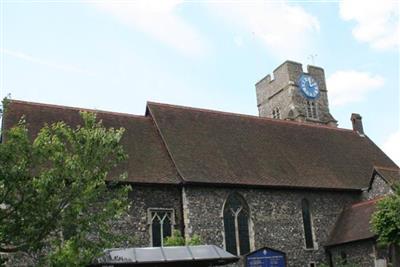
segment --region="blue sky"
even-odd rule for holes
[[[399,54],[399,2],[387,0],[299,1],[189,1],[175,0],[153,1],[36,1],[0,0],[1,35],[0,50],[1,63],[0,94],[2,98],[8,94],[14,99],[140,114],[144,114],[146,101],[153,101],[257,115],[256,99],[254,84],[286,59],[302,62],[304,69],[308,63],[325,68],[331,112],[343,128],[352,128],[349,119],[352,112],[360,113],[363,117],[364,127],[368,136],[388,153],[400,165]]]

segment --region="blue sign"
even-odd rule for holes
[[[246,266],[249,267],[286,267],[286,256],[284,252],[279,251],[268,248],[262,248],[251,253],[246,256]]]

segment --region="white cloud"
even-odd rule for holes
[[[318,33],[319,29],[319,23],[317,18],[306,12],[302,7],[289,4],[287,1],[278,2],[258,1],[229,1],[220,3],[214,2],[208,3],[209,10],[229,24],[240,28],[253,34],[253,36],[262,42],[272,54],[285,58],[289,57],[302,55],[305,49],[311,45],[312,35]]]
[[[206,49],[206,43],[203,37],[181,17],[177,13],[179,7],[183,2],[183,0],[154,0],[118,1],[106,0],[104,1],[98,1],[91,3],[100,9],[116,17],[120,22],[132,27],[139,31],[149,35],[153,38],[166,44],[188,55],[194,56],[198,56],[204,53]]]
[[[396,131],[398,132],[393,133],[387,138],[382,147],[383,151],[397,164],[400,165],[400,130]]]
[[[96,75],[92,72],[75,65],[63,63],[56,63],[42,58],[36,57],[20,51],[11,50],[3,48],[0,48],[0,54],[6,55],[19,59],[29,62],[37,64],[42,65],[55,69],[57,69],[68,72],[72,72],[77,73],[89,75]]]
[[[370,92],[374,90],[378,89],[384,85],[384,79],[379,75],[373,75],[367,72],[363,72],[352,70],[342,70],[336,72],[329,76],[327,80],[327,84],[329,92],[329,97],[330,101],[333,106],[337,106],[344,105],[349,103],[362,101],[366,96]]]
[[[340,3],[340,14],[343,19],[347,21],[351,21],[353,20],[357,23],[352,32],[354,37],[359,41],[369,43],[374,48],[382,50],[396,48],[400,43],[400,31],[399,14],[400,2],[392,0],[342,0]]]

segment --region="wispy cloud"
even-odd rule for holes
[[[340,3],[340,14],[343,19],[347,21],[355,21],[356,25],[352,32],[354,37],[359,41],[369,43],[374,48],[382,50],[397,48],[400,43],[400,29],[399,16],[400,2],[391,0],[342,0]]]
[[[362,72],[354,70],[342,70],[334,73],[328,77],[327,82],[329,93],[330,102],[334,106],[339,106],[344,105],[355,102],[359,102],[363,100],[367,95],[370,91],[376,90],[380,88],[384,85],[384,78],[379,75],[374,75],[367,72]]]
[[[271,54],[286,58],[304,54],[304,49],[310,46],[313,34],[319,32],[319,23],[316,17],[306,12],[302,7],[291,4],[287,1],[272,2],[264,1],[229,1],[225,2],[211,2],[208,4],[209,10],[217,16],[222,18],[226,22],[234,27],[238,27],[248,32],[252,33],[254,37],[262,42]]]
[[[57,63],[44,59],[36,57],[20,51],[11,50],[3,48],[0,48],[0,53],[4,55],[10,56],[18,59],[37,64],[45,66],[54,69],[62,70],[63,71],[76,73],[88,75],[95,75],[94,73],[88,70],[87,70],[75,65],[63,63]]]
[[[121,22],[144,33],[161,42],[189,56],[198,56],[203,54],[207,50],[206,39],[178,14],[179,8],[184,1],[182,0],[154,0],[118,1],[106,0],[90,3],[99,9],[112,15]]]

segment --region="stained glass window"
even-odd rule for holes
[[[173,222],[173,210],[150,209],[149,212],[149,221],[151,233],[151,242],[153,247],[156,247],[163,246],[163,241],[165,237],[171,236],[172,232]]]
[[[302,213],[304,229],[305,238],[306,248],[309,249],[313,249],[314,247],[313,235],[312,230],[311,214],[310,212],[309,203],[307,199],[303,199],[302,202]]]
[[[229,196],[225,204],[224,209],[224,222],[225,238],[226,250],[231,253],[235,255],[244,255],[250,251],[249,224],[249,210],[247,205],[244,199],[239,194],[235,193]]]

